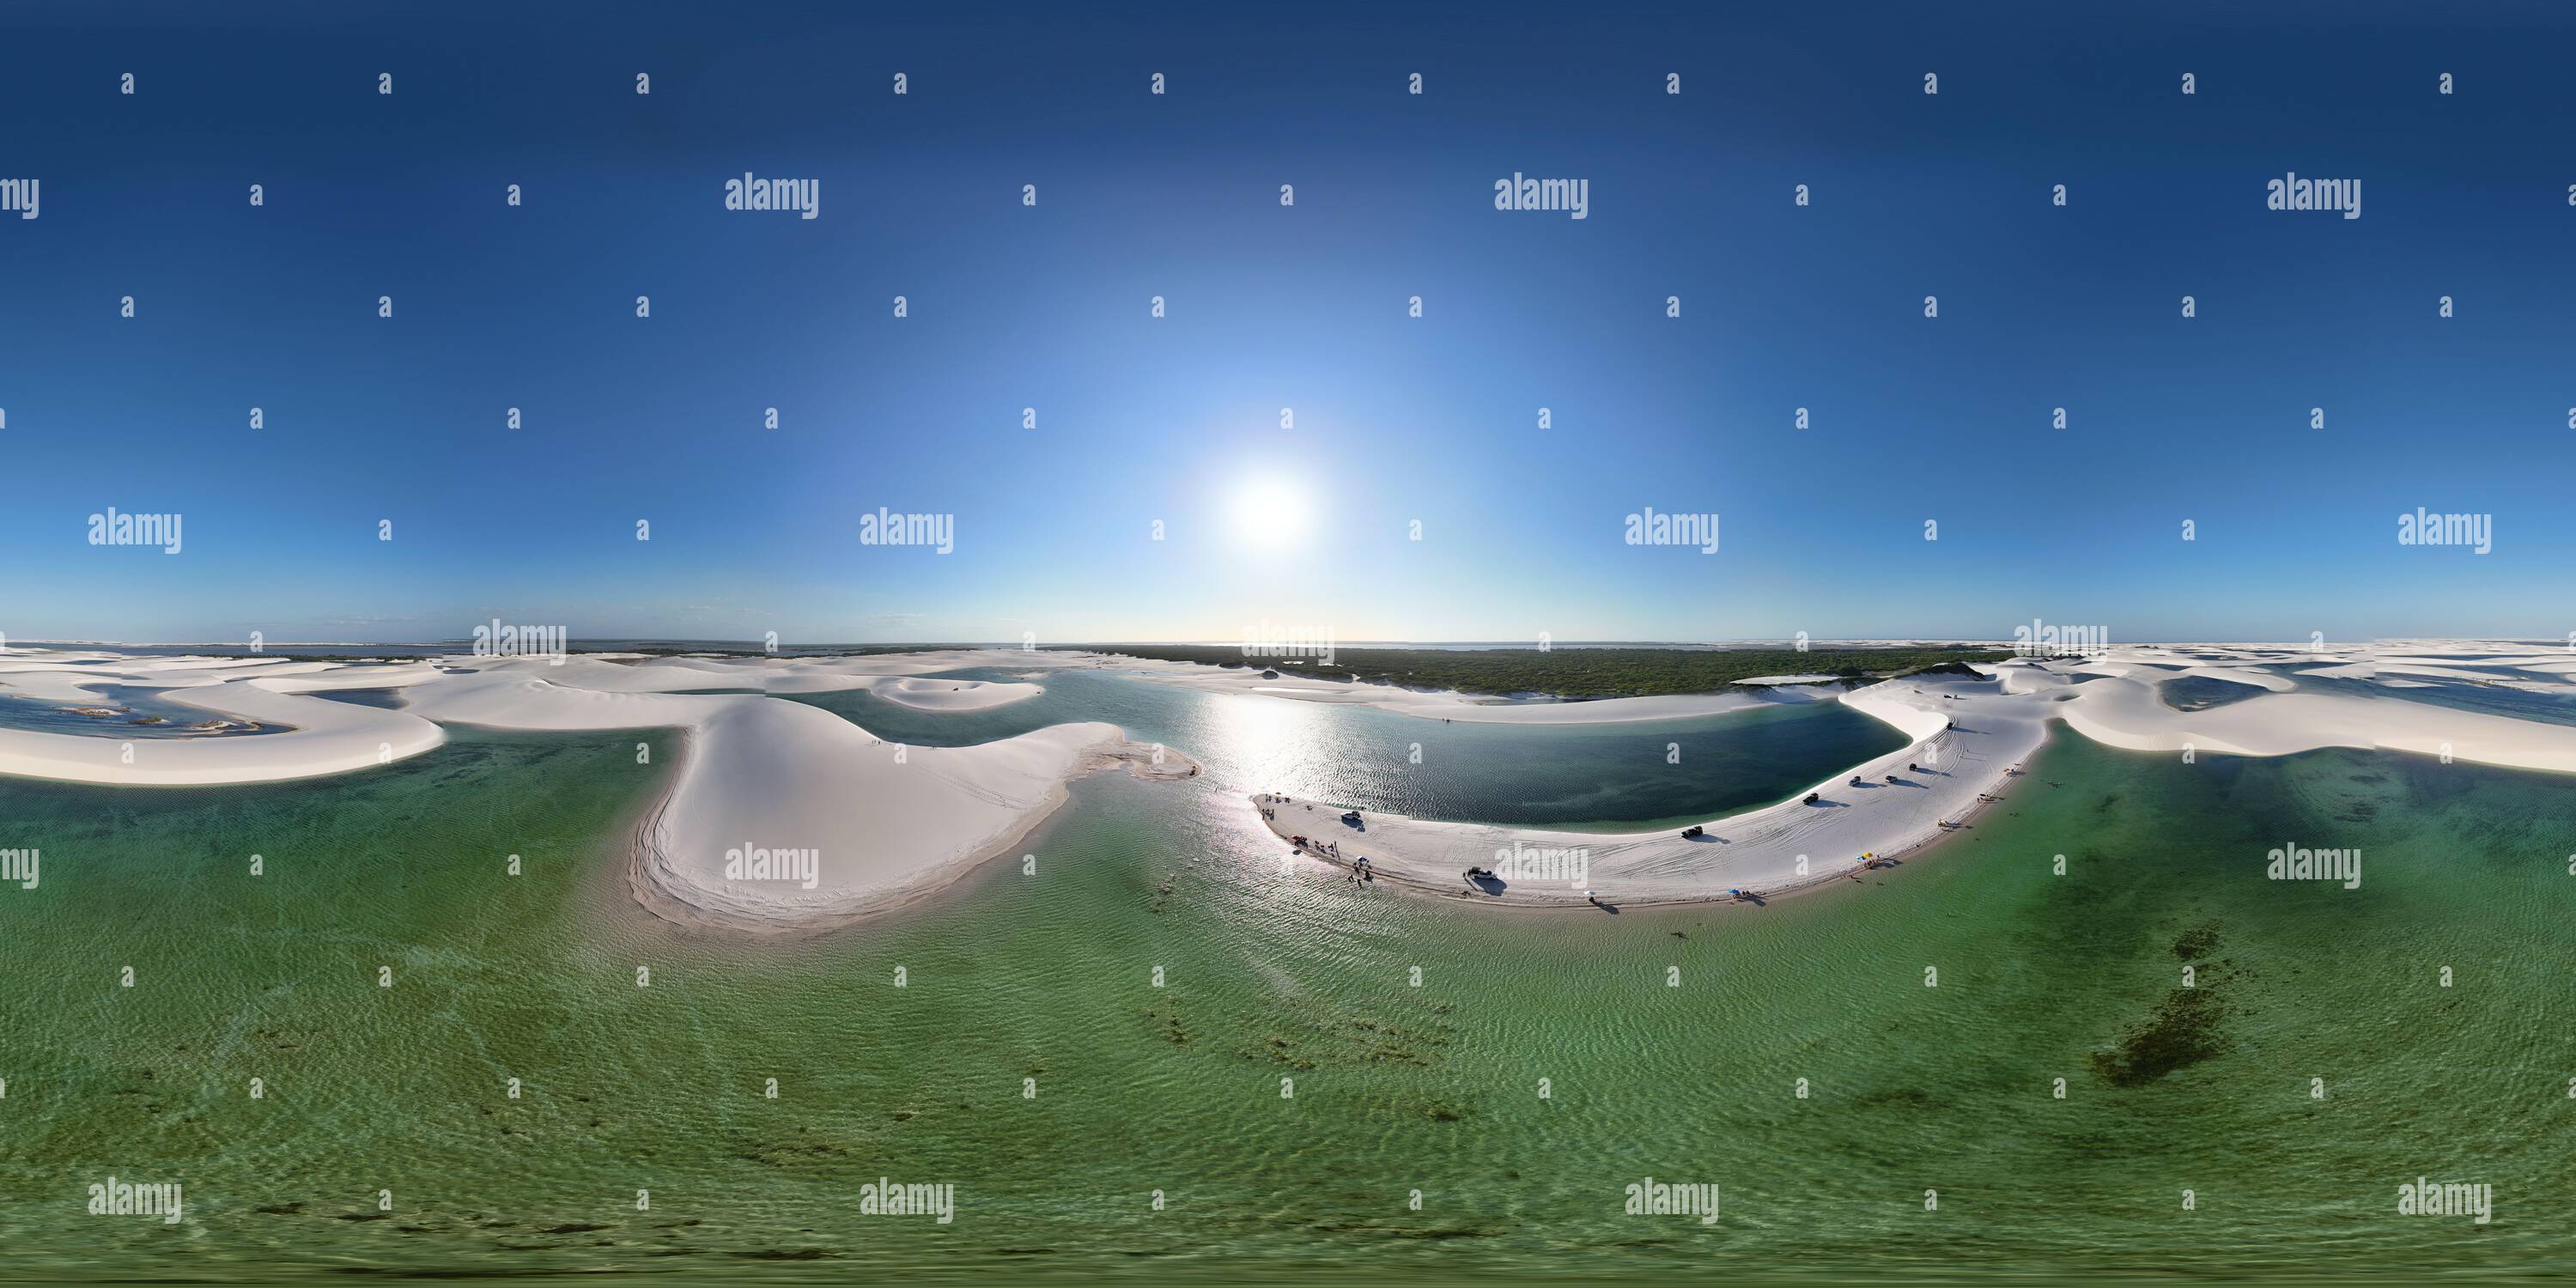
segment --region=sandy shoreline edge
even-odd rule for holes
[[[636,903],[656,918],[679,930],[793,938],[818,936],[886,920],[937,901],[982,868],[1017,851],[1070,801],[1073,785],[1099,772],[1122,768],[1137,778],[1153,781],[1182,781],[1197,777],[1202,769],[1194,760],[1159,746],[1126,740],[1124,733],[1086,749],[1074,768],[1002,833],[989,838],[959,856],[941,861],[907,883],[867,893],[846,907],[800,912],[792,915],[732,909],[714,903],[693,901],[680,892],[691,887],[672,858],[667,816],[692,749],[688,729],[673,729],[675,767],[628,824],[624,858],[625,884]]]
[[[1840,701],[1901,731],[1908,743],[1775,804],[1707,821],[1698,837],[1448,822],[1377,813],[1347,827],[1339,805],[1275,801],[1238,783],[1271,835],[1330,842],[1324,860],[1367,867],[1388,884],[1496,907],[1583,908],[1587,889],[1622,907],[1728,901],[1737,890],[1769,897],[1820,888],[1877,862],[1921,854],[1967,830],[2060,724],[2107,747],[2181,754],[2279,756],[2334,745],[2576,774],[2576,725],[2413,699],[2408,691],[2463,680],[2546,699],[2576,696],[2576,660],[2548,645],[2407,641],[2326,649],[2259,645],[2131,646],[1973,666],[1973,674],[1924,673],[1849,690],[1784,688],[1672,698],[1530,703],[1195,666],[1188,673],[1107,653],[974,649],[816,658],[709,656],[439,657],[384,663],[120,655],[111,651],[0,653],[0,694],[43,701],[103,701],[85,685],[131,684],[201,709],[291,729],[252,735],[124,740],[0,727],[0,774],[137,787],[274,782],[389,764],[442,745],[447,724],[539,732],[675,730],[675,763],[629,837],[628,880],[640,903],[674,926],[794,934],[834,929],[915,907],[1016,846],[1063,807],[1073,781],[1118,766],[1147,779],[1198,778],[1200,763],[1175,749],[1140,745],[1106,722],[1064,723],[969,747],[912,747],[886,741],[830,710],[779,696],[856,690],[923,711],[983,711],[1038,695],[1048,674],[1075,667],[1234,696],[1368,705],[1416,718],[1540,724],[1646,722],[1789,701]],[[357,689],[397,691],[399,710],[316,696]],[[1006,668],[1012,680],[935,679],[932,672]],[[1462,874],[1472,867],[1503,873],[1471,890]],[[2188,679],[2201,686],[2168,702],[2167,686]]]
[[[1973,666],[1975,677],[1929,674],[1885,681],[1837,695],[1837,699],[1900,730],[1907,745],[1768,806],[1705,821],[1703,835],[1613,833],[1426,820],[1393,813],[1368,813],[1357,828],[1341,820],[1345,805],[1300,800],[1284,808],[1266,792],[1249,794],[1263,825],[1284,844],[1298,834],[1332,848],[1295,847],[1308,857],[1349,869],[1363,856],[1376,880],[1490,907],[1582,909],[1593,901],[1622,908],[1734,901],[1739,890],[1761,899],[1809,891],[1909,858],[1970,832],[1984,807],[2008,799],[2020,767],[2048,742],[2057,723],[2107,747],[2181,755],[2280,756],[2332,746],[2407,752],[2519,769],[2576,773],[2576,727],[2363,692],[2303,686],[2297,675],[2374,679],[2385,664],[2391,690],[2439,669],[2403,653],[2391,661],[2365,649],[2329,656],[2290,648],[2137,646],[2060,659],[2017,659]],[[2572,665],[2561,651],[2519,645],[2448,669],[2541,694],[2565,695]],[[2204,707],[2165,702],[2164,685],[2183,679],[2218,681],[2247,695]],[[1470,882],[1465,873],[1476,867],[1498,874]]]

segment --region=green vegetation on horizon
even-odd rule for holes
[[[1603,698],[1720,692],[1741,680],[1771,675],[1828,675],[1847,680],[1879,679],[1940,667],[2001,660],[2013,656],[2009,650],[1958,646],[1898,646],[1885,648],[1700,650],[1652,648],[1475,649],[1335,648],[1329,666],[1319,659],[1247,657],[1240,646],[1104,645],[1087,649],[1148,660],[1281,670],[1283,674],[1348,676],[1364,681],[1483,694],[1546,694],[1570,698]]]

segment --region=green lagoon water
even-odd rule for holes
[[[1254,1280],[1903,1278],[1980,1267],[2047,1276],[2576,1274],[2576,950],[2576,782],[2389,755],[2329,751],[2274,761],[2141,757],[2061,734],[1965,837],[1895,870],[1765,907],[1511,915],[1351,887],[1320,866],[1287,871],[1239,797],[1212,784],[1095,776],[1030,841],[1038,872],[994,864],[917,916],[794,943],[679,932],[647,917],[622,890],[623,832],[669,770],[668,737],[552,736],[460,732],[438,752],[345,780],[251,788],[126,791],[0,780],[0,844],[43,847],[38,888],[0,887],[0,1277],[223,1280],[582,1273],[706,1281],[1097,1277]],[[2397,1186],[2418,1177],[2493,1184],[2494,1221],[2396,1215]],[[183,1221],[87,1215],[87,1185],[107,1178],[184,1183]],[[2364,849],[2361,886],[2266,881],[2264,851],[2287,844]],[[955,1184],[955,1222],[860,1214],[859,1186],[878,1179]],[[1624,1215],[1624,1186],[1647,1178],[1720,1185],[1719,1220]],[[1304,757],[1210,712],[1208,757]]]

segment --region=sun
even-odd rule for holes
[[[1229,514],[1238,539],[1248,545],[1264,549],[1281,549],[1292,545],[1310,528],[1313,500],[1292,484],[1265,478],[1246,485],[1233,495]]]

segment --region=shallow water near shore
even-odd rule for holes
[[[150,686],[96,685],[90,699],[68,700],[0,693],[0,727],[116,740],[256,736],[287,731],[291,726],[256,722],[167,699],[161,690]]]
[[[2268,761],[2117,753],[2062,731],[1966,835],[1892,870],[1770,906],[1509,915],[1350,886],[1319,864],[1285,864],[1240,797],[1216,784],[1094,776],[1022,848],[914,917],[788,944],[673,931],[622,897],[623,831],[671,769],[668,735],[504,735],[456,729],[436,752],[346,779],[258,787],[126,790],[0,780],[6,844],[43,846],[38,888],[0,887],[10,987],[0,991],[0,1232],[8,1277],[332,1278],[362,1267],[454,1274],[607,1272],[645,1278],[1228,1276],[1392,1280],[1469,1274],[1619,1280],[1953,1273],[1963,1266],[2136,1275],[2575,1271],[2565,927],[2576,908],[2576,780],[2339,750]],[[2418,1178],[2493,1184],[2494,1220],[2397,1216],[2397,1186]],[[183,1221],[88,1216],[88,1184],[181,1181]],[[2287,846],[2362,849],[2360,885],[2266,880],[2266,851]],[[880,1180],[955,1185],[955,1220],[861,1215],[859,1187]],[[1625,1186],[1648,1180],[1719,1185],[1719,1220],[1624,1214]],[[1331,764],[1332,749],[1282,749],[1283,764]]]

